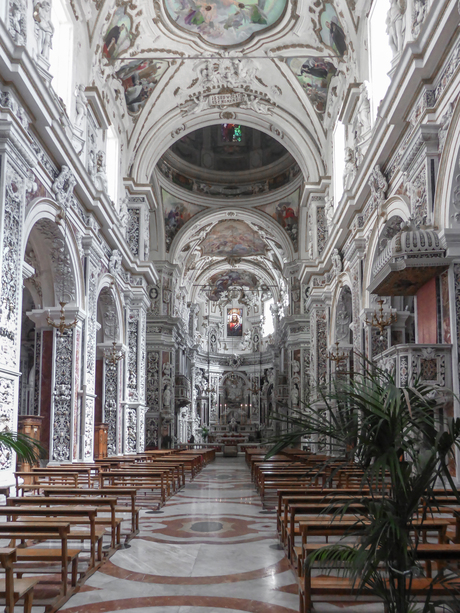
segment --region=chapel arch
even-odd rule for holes
[[[97,303],[97,318],[98,328],[96,337],[95,404],[94,434],[95,446],[95,459],[104,457],[106,439],[107,455],[111,456],[121,452],[121,437],[122,421],[121,398],[122,381],[124,361],[124,351],[123,340],[124,336],[121,300],[111,276],[107,275],[100,281]]]
[[[21,390],[19,427],[27,432],[34,432],[47,452],[50,460],[67,461],[73,459],[78,435],[78,427],[73,418],[77,410],[79,382],[78,363],[81,338],[82,304],[82,280],[80,260],[71,228],[66,226],[54,203],[47,201],[38,201],[31,206],[26,219],[24,237],[24,262],[23,269],[24,283],[22,309],[21,348]],[[66,325],[73,324],[61,333],[57,328],[61,319],[60,302],[65,303],[64,314]]]

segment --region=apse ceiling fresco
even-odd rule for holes
[[[230,287],[235,286],[251,289],[257,288],[258,282],[254,274],[247,271],[236,269],[229,269],[215,274],[209,279],[209,283],[212,287],[212,289],[208,296],[210,300],[215,301],[219,300],[223,292],[227,291]]]
[[[246,223],[242,221],[229,221],[225,220],[216,224],[208,235],[203,241],[200,246],[202,256],[229,256],[238,257],[258,255],[263,255],[266,250],[266,246],[264,242],[257,233]]]
[[[198,34],[206,41],[215,45],[228,47],[241,44],[248,40],[252,35],[272,27],[278,22],[285,12],[289,0],[247,0],[243,3],[236,0],[216,0],[212,3],[205,0],[165,0],[166,11],[173,22],[184,30]]]

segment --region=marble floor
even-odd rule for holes
[[[159,511],[141,511],[140,532],[130,543],[130,547],[116,552],[60,610],[69,613],[98,613],[116,611],[128,613],[227,613],[236,612],[263,613],[290,613],[298,611],[297,588],[294,575],[278,543],[275,522],[275,514],[264,511],[250,479],[250,474],[243,457],[233,458],[218,457]],[[317,609],[321,613],[369,611],[369,607],[347,607],[336,605],[318,604]]]

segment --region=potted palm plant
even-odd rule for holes
[[[460,444],[460,419],[446,418],[441,408],[447,399],[436,389],[418,380],[406,387],[397,387],[392,374],[365,362],[362,372],[349,381],[337,381],[332,388],[320,389],[316,395],[320,402],[306,404],[296,411],[290,410],[289,431],[278,438],[266,456],[270,457],[290,444],[297,443],[302,436],[317,437],[329,441],[331,453],[362,468],[361,494],[343,506],[340,513],[346,513],[349,506],[358,502],[363,505],[363,517],[357,516],[357,523],[367,522],[356,545],[339,544],[327,546],[308,556],[306,564],[311,566],[320,559],[325,565],[340,565],[341,571],[352,578],[357,592],[364,588],[370,589],[384,601],[386,613],[410,613],[414,611],[435,611],[431,588],[422,606],[416,602],[412,589],[413,578],[423,572],[417,561],[417,545],[413,538],[415,523],[419,525],[438,509],[435,499],[435,488],[443,487],[454,492],[458,502],[460,497],[449,467],[455,449]],[[286,422],[286,407],[281,407],[282,411],[273,417]],[[448,581],[445,573],[432,581]]]

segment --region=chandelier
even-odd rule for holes
[[[66,324],[65,307],[67,303],[65,300],[65,292],[67,276],[65,268],[66,270],[67,224],[67,204],[65,209],[61,209],[57,214],[55,219],[56,225],[60,226],[64,219],[64,236],[63,247],[59,253],[58,270],[59,268],[64,276],[62,285],[61,300],[59,301],[60,307],[60,318],[58,324],[50,318],[50,312],[48,309],[47,321],[48,325],[58,330],[61,335],[62,335],[68,330],[75,327],[79,321],[75,318],[73,322]]]
[[[379,308],[375,310],[372,316],[371,320],[366,319],[365,322],[366,324],[379,329],[380,335],[379,340],[381,341],[385,340],[383,334],[386,328],[391,325],[397,321],[397,315],[391,308],[389,312],[384,313],[383,308],[384,301],[385,300],[381,299],[376,302],[379,304]]]
[[[60,319],[58,324],[50,318],[50,312],[48,309],[47,323],[52,327],[57,329],[62,336],[65,331],[74,327],[77,325],[77,318],[75,318],[73,322],[66,324],[65,307],[67,303],[63,301],[60,301]]]
[[[114,366],[116,366],[120,361],[124,359],[125,354],[123,350],[121,349],[117,349],[116,347],[116,343],[117,342],[113,341],[112,346],[112,348],[106,352],[106,362]]]
[[[345,352],[340,352],[339,349],[339,344],[338,340],[335,344],[336,348],[335,353],[332,351],[329,352],[328,357],[329,360],[334,362],[338,365],[343,361],[347,360],[349,355]]]

